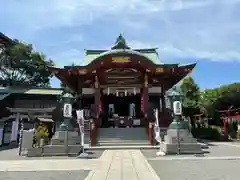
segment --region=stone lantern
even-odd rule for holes
[[[73,130],[73,127],[71,122],[72,118],[72,105],[75,99],[71,93],[65,93],[62,97],[62,102],[61,100],[63,107],[63,115],[64,119],[60,126],[60,128],[62,131],[67,130]]]
[[[173,118],[171,124],[169,125],[169,129],[186,128],[188,128],[188,122],[187,124],[183,121],[182,120],[182,115],[175,115],[173,112],[174,112],[173,107],[174,102],[180,102],[181,107],[182,106],[182,102],[183,102],[184,95],[182,94],[178,91],[175,90],[177,89],[173,89],[173,90],[168,93],[167,93],[166,97],[168,98],[171,111],[172,111],[172,118]]]
[[[174,88],[173,91],[169,92],[167,95],[167,97],[170,102],[170,108],[172,111],[172,117],[173,119],[171,123],[168,128],[167,133],[164,138],[164,142],[161,143],[161,151],[165,154],[170,154],[174,153],[175,154],[186,153],[195,154],[202,153],[201,146],[197,143],[196,139],[193,138],[191,134],[188,130],[188,122],[183,121],[182,118],[182,107],[183,95],[179,92],[177,92]]]

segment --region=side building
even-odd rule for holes
[[[0,89],[0,129],[4,130],[3,131],[1,136],[0,134],[0,144],[9,144],[11,141],[11,133],[19,133],[17,132],[13,132],[14,128],[13,129],[13,123],[17,118],[17,111],[24,123],[24,129],[29,129],[33,128],[34,124],[31,120],[31,116],[34,117],[42,117],[52,119],[60,119],[61,117],[59,111],[60,110],[55,108],[58,107],[58,102],[57,100],[62,91],[61,89],[56,89],[52,88],[46,89],[36,88],[32,89],[28,89],[13,87],[9,88],[4,88]],[[19,132],[20,124],[18,124],[19,128],[15,128]],[[46,111],[46,109],[55,109],[50,111]],[[0,133],[1,134],[1,130]]]

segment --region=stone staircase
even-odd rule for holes
[[[124,147],[139,147],[139,148],[148,146],[150,145],[148,140],[145,128],[101,128],[100,127],[97,141],[97,145],[95,146],[111,147],[115,147],[117,148],[121,146]]]

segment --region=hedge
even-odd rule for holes
[[[224,136],[223,135],[221,131],[221,128],[213,126],[209,126],[211,127],[199,128],[194,128],[191,130],[193,137],[198,138],[212,140],[222,140]]]

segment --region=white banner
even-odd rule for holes
[[[81,144],[84,148],[84,119],[85,121],[84,116],[84,110],[83,109],[81,110],[76,111],[77,117],[77,122],[79,126],[79,130],[81,135]]]
[[[77,117],[77,121],[82,127],[84,124],[84,118],[85,120],[84,115],[84,110],[83,109],[81,110],[76,111]]]
[[[71,118],[72,116],[72,105],[70,104],[64,104],[63,112],[63,116],[66,117]]]
[[[0,147],[2,145],[3,137],[3,128],[0,128]]]

